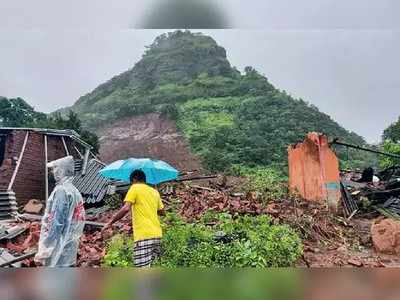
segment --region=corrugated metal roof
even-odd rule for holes
[[[69,136],[73,136],[80,137],[80,135],[75,131],[71,129],[67,129],[63,130],[59,129],[54,129],[38,128],[18,127],[0,127],[0,130],[16,130],[29,131],[33,131],[42,133],[46,133],[56,135]]]
[[[11,127],[0,127],[0,131],[4,130],[9,131],[32,131],[48,135],[65,136],[69,137],[79,143],[86,148],[92,149],[93,147],[81,139],[80,135],[75,131],[71,129],[60,130],[58,129],[35,128]]]
[[[15,193],[11,191],[0,191],[0,220],[8,219],[12,219],[15,218],[17,211],[17,204],[16,200]]]
[[[93,159],[88,162],[87,169],[85,175],[78,174],[73,178],[73,183],[76,187],[81,193],[86,203],[95,203],[99,202],[103,199],[107,192],[108,185],[110,181],[99,174],[99,172],[105,165],[97,160]]]

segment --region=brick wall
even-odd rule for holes
[[[10,131],[2,131],[1,134],[7,134],[7,139],[5,149],[5,153],[3,162],[0,168],[0,190],[6,190],[11,179],[14,170],[16,165],[16,160],[12,159],[15,157],[18,158],[20,151],[22,147],[26,132]]]
[[[29,137],[20,167],[17,174],[12,190],[16,193],[17,200],[19,206],[23,205],[31,199],[45,200],[45,170],[44,135],[36,132],[30,132]],[[12,162],[12,157],[19,157],[27,131],[20,131],[16,130],[9,133],[6,146],[5,157],[3,164],[0,168],[0,189],[7,189],[9,183],[16,164]],[[57,136],[47,136],[48,140],[48,161],[56,160],[67,155],[66,154],[61,137]],[[77,158],[77,154],[73,147],[74,142],[66,136],[65,140],[71,155]],[[49,186],[49,194],[54,187],[55,186]]]
[[[44,138],[42,134],[34,132],[30,132],[29,137],[23,157],[12,189],[16,194],[18,205],[22,205],[31,199],[45,200],[45,174]],[[17,131],[16,135],[21,135],[25,137],[26,131]]]

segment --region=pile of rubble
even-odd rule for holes
[[[362,174],[351,172],[342,172],[342,197],[346,215],[353,212],[357,209],[357,213],[375,215],[381,214],[388,217],[400,220],[400,166],[394,166],[380,172],[375,176],[372,169],[370,168],[365,169]]]
[[[176,211],[184,218],[189,221],[197,219],[210,209],[220,212],[226,212],[244,214],[270,214],[273,224],[286,224],[297,230],[302,238],[304,246],[304,254],[302,260],[298,262],[298,266],[346,266],[353,267],[370,266],[376,267],[400,265],[400,258],[395,256],[400,254],[400,223],[393,220],[389,220],[382,217],[376,219],[377,210],[369,211],[363,209],[362,203],[368,195],[377,195],[387,187],[388,183],[362,183],[358,182],[348,174],[343,174],[343,185],[346,192],[357,205],[357,212],[350,216],[342,217],[333,214],[323,205],[316,202],[311,202],[294,197],[272,201],[266,203],[255,193],[242,193],[237,191],[238,181],[227,182],[226,178],[219,178],[202,182],[195,185],[194,182],[180,182],[172,184],[166,184],[160,188],[163,200],[167,209]],[[115,211],[106,206],[86,210],[87,220],[79,248],[77,266],[88,267],[99,267],[106,252],[106,241],[113,235],[119,233],[132,234],[131,223],[131,216],[127,215],[112,228],[102,234],[101,229],[104,224],[109,221]],[[29,267],[34,266],[33,255],[38,242],[40,230],[40,215],[23,214],[17,221],[1,224],[0,229],[0,266],[2,261],[9,261],[16,257],[25,259],[11,265],[15,267],[22,266]],[[384,204],[389,198],[380,202]]]

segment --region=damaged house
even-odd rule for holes
[[[362,151],[370,152],[380,155],[392,157],[400,160],[400,156],[396,154],[383,152],[339,141],[337,138],[328,143],[328,137],[320,133],[312,132],[307,135],[303,142],[288,146],[289,188],[292,193],[299,195],[304,199],[325,204],[335,213],[341,213],[349,219],[357,213],[373,215],[380,214],[400,220],[400,166],[392,166],[374,174],[374,170],[371,166],[360,172],[339,170],[339,161],[331,145],[337,145]]]
[[[91,146],[82,140],[78,134],[72,130],[39,129],[33,128],[0,128],[0,219],[12,217],[16,212],[18,207],[23,205],[33,198],[42,201],[47,199],[54,186],[49,177],[46,163],[68,155],[73,156],[76,162],[74,183],[81,192],[87,203],[95,203],[101,201],[106,194],[108,181],[98,175],[98,171],[104,166],[91,152]]]

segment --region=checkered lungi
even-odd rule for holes
[[[135,267],[150,267],[152,262],[161,254],[161,239],[159,238],[150,238],[152,239],[140,240],[134,243],[134,263]]]

